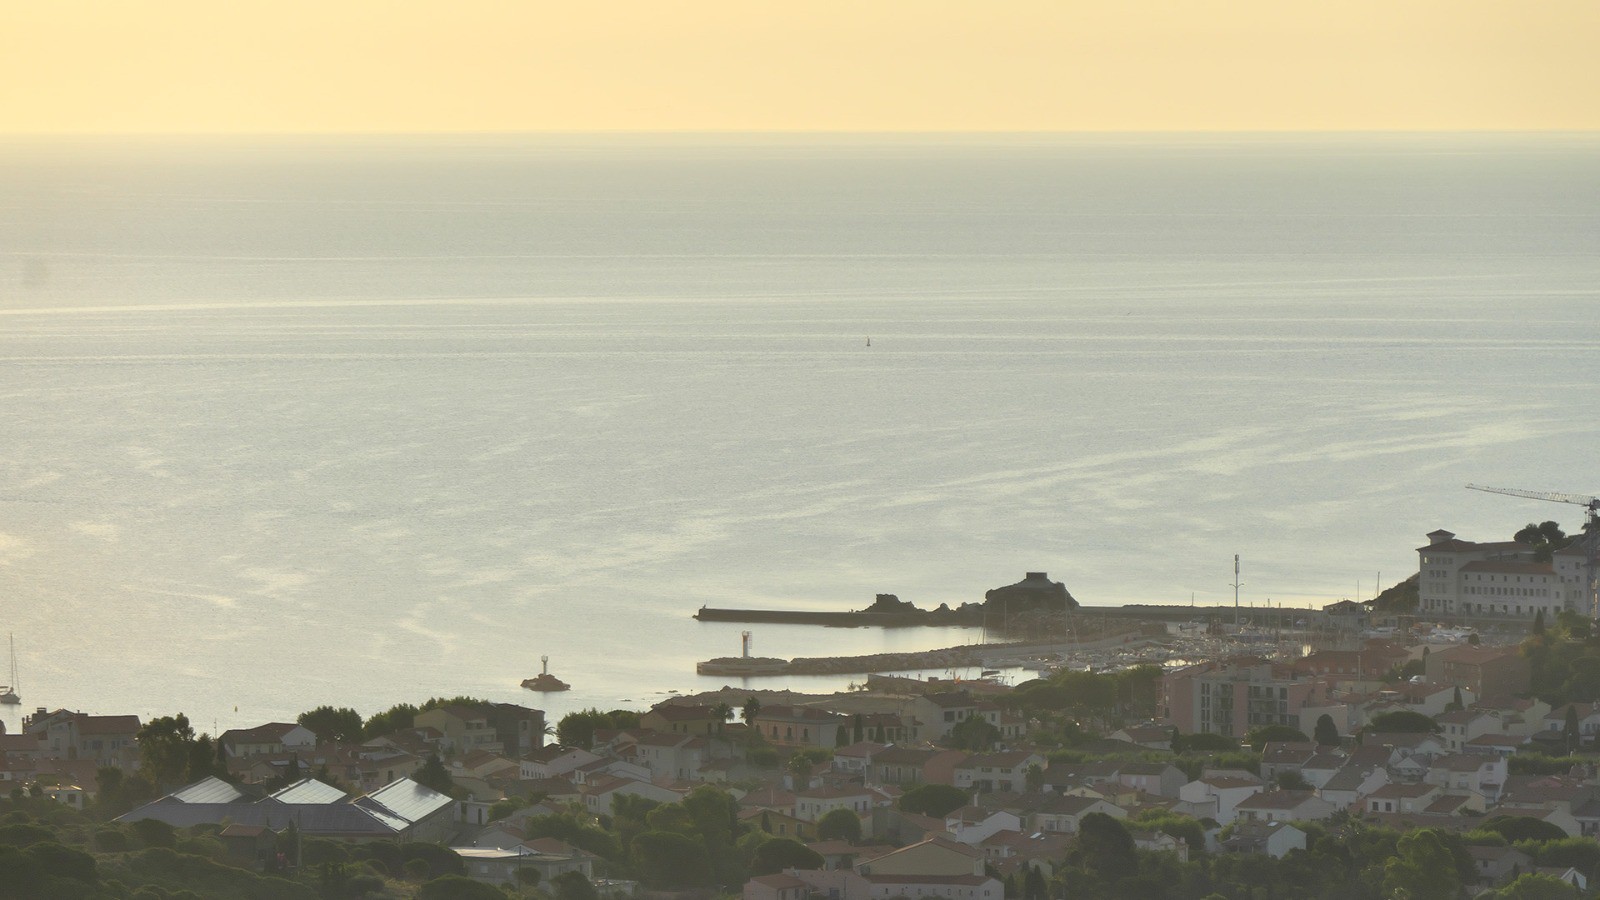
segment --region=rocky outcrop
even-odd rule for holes
[[[1062,582],[1051,582],[1045,572],[1029,572],[1021,582],[989,590],[985,595],[985,605],[991,609],[1003,607],[1008,616],[1030,611],[1059,612],[1078,608],[1078,604]]]

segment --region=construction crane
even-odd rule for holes
[[[1587,521],[1580,539],[1586,546],[1586,591],[1592,618],[1600,620],[1600,582],[1596,581],[1597,553],[1600,549],[1600,497],[1564,493],[1532,491],[1467,484],[1468,489],[1529,499],[1566,503],[1583,506],[1587,511]]]

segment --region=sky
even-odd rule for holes
[[[622,131],[1020,131],[1587,130],[1600,128],[1600,0],[948,0],[583,0],[139,0],[0,0],[0,133],[340,133]]]

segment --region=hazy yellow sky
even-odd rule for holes
[[[626,130],[1408,130],[1600,128],[1600,0],[948,0],[655,0],[447,0],[0,0],[0,132],[392,132]]]

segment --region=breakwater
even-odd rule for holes
[[[800,624],[834,627],[900,627],[982,625],[982,617],[951,611],[928,611],[893,613],[846,611],[842,612],[741,609],[701,607],[694,616],[696,620],[710,622]]]
[[[1084,642],[1041,641],[971,644],[925,651],[827,657],[796,657],[780,668],[774,667],[769,671],[743,673],[742,677],[810,675],[867,674],[884,672],[987,667],[1005,667],[1020,659],[1060,657],[1113,648],[1144,646],[1163,633],[1160,629],[1136,628]]]

